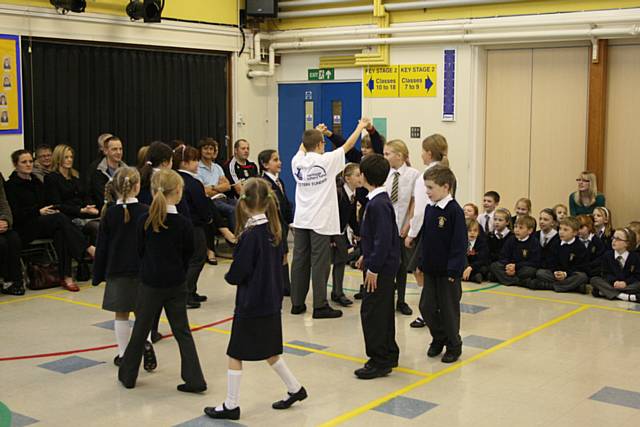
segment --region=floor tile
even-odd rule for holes
[[[105,329],[114,330],[114,320],[110,320],[108,321],[100,322],[92,325],[94,326]],[[129,323],[132,328],[134,324],[134,321],[129,319]]]
[[[393,415],[408,419],[413,419],[438,406],[437,404],[422,400],[400,396],[372,409],[376,411]]]
[[[290,344],[309,348],[317,350],[323,350],[328,348],[328,346],[321,345],[302,341],[296,340],[292,340],[294,341],[289,341],[288,344]]]
[[[611,387],[605,387],[590,397],[590,399],[602,402],[636,409],[640,409],[640,392],[632,391]]]
[[[313,353],[311,353],[311,352],[294,348],[292,348],[284,346],[283,351],[285,354],[289,354],[299,356],[306,356]]]
[[[174,426],[175,427],[205,427],[209,426],[232,427],[246,427],[245,425],[238,422],[233,421],[229,420],[218,420],[210,418],[205,415],[199,417]]]
[[[482,306],[469,304],[462,303],[461,302],[460,307],[462,313],[472,314],[476,314],[483,311],[488,309],[489,307]]]
[[[503,340],[475,335],[470,335],[463,338],[463,345],[466,347],[472,347],[484,349],[488,349],[493,347],[503,342]]]
[[[69,357],[54,361],[45,363],[37,366],[46,369],[59,373],[66,374],[71,373],[76,371],[94,366],[105,363],[92,360],[77,356],[71,356]]]

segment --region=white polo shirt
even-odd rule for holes
[[[398,182],[398,200],[393,205],[396,218],[396,222],[399,234],[404,224],[408,209],[413,194],[415,183],[421,173],[417,170],[404,164],[398,169],[391,168],[385,182],[385,186],[390,198],[392,193],[394,174],[399,173]]]
[[[293,227],[312,230],[319,234],[326,235],[340,235],[340,225],[336,181],[336,177],[343,169],[345,165],[345,153],[342,147],[332,151],[322,154],[299,151],[293,158],[291,162],[292,171],[296,184],[296,191],[295,198],[296,204]]]

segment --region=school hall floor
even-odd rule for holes
[[[28,293],[22,297],[0,296],[0,402],[0,426],[8,408],[13,414],[13,426],[230,426],[437,425],[460,426],[604,426],[630,427],[640,425],[640,304],[608,301],[578,294],[560,294],[483,284],[464,284],[462,324],[463,356],[459,362],[450,366],[426,357],[427,329],[410,329],[409,324],[415,317],[396,315],[397,340],[401,349],[400,366],[389,377],[368,381],[356,380],[352,372],[363,364],[365,355],[359,317],[359,302],[344,310],[344,317],[337,320],[313,320],[309,312],[302,316],[290,315],[290,301],[284,301],[283,320],[286,362],[310,394],[308,399],[283,412],[271,409],[271,403],[282,398],[286,390],[275,373],[263,362],[245,363],[240,395],[242,414],[239,422],[209,420],[202,412],[204,407],[221,403],[226,396],[226,351],[235,290],[222,280],[229,261],[223,261],[217,266],[206,266],[199,283],[199,292],[210,297],[201,309],[188,311],[193,327],[211,325],[193,333],[209,388],[203,395],[183,394],[174,389],[180,381],[178,349],[172,337],[155,344],[159,367],[151,374],[141,371],[136,389],[126,391],[116,379],[117,369],[112,362],[115,355],[111,313],[100,310],[104,285],[94,288],[86,283],[78,294],[56,289]],[[354,291],[360,282],[359,273],[347,268],[345,287]],[[417,311],[419,288],[409,283],[408,302]],[[160,332],[170,331],[164,320]]]

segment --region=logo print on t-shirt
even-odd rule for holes
[[[296,181],[303,186],[314,186],[324,184],[327,180],[327,174],[325,169],[319,165],[315,165],[308,169],[297,168],[297,172],[295,173]]]

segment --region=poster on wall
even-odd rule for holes
[[[0,134],[18,134],[22,133],[22,118],[21,116],[22,106],[20,54],[20,41],[19,36],[0,34]]]
[[[422,97],[436,97],[437,93],[436,87],[437,79],[437,64],[408,64],[406,65],[372,66],[364,68],[363,79],[362,83],[363,89],[363,97],[368,98]]]

